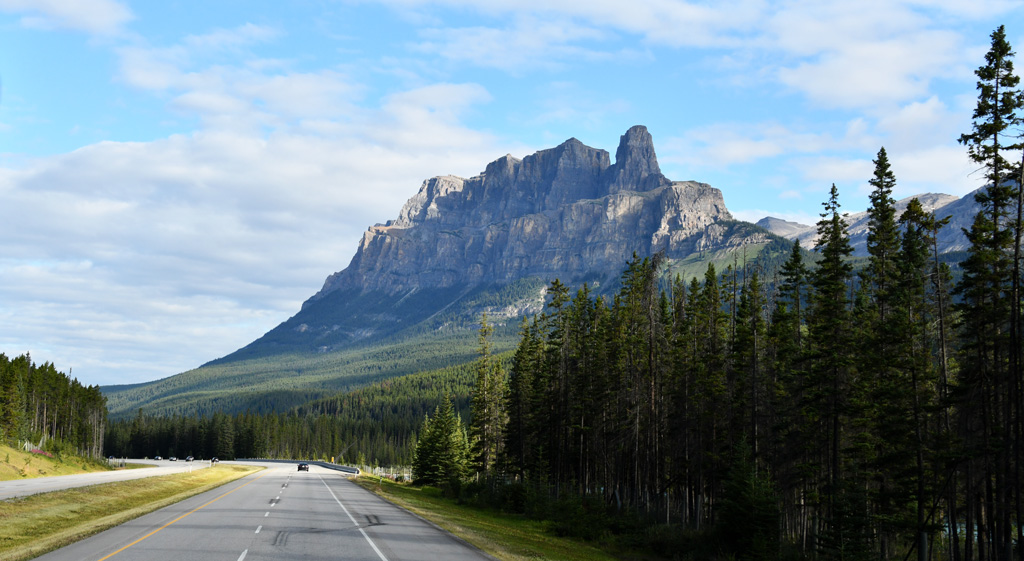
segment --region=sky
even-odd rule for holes
[[[441,175],[473,176],[506,152],[520,158],[573,137],[614,154],[620,135],[635,124],[649,127],[664,175],[674,180],[698,180],[720,189],[733,216],[753,222],[767,215],[813,224],[834,182],[845,213],[864,211],[875,154],[885,146],[897,179],[896,199],[930,191],[964,196],[983,182],[956,139],[969,129],[977,98],[975,69],[983,64],[993,30],[1003,24],[1014,48],[1024,46],[1024,4],[1018,0],[516,0],[164,0],[0,0],[0,351],[12,357],[26,352],[89,385],[136,383],[171,376],[227,354],[254,340],[297,312],[330,274],[347,266],[366,227],[393,219],[426,178]]]

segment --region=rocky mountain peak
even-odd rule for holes
[[[632,254],[646,255],[665,250],[671,259],[729,243],[719,222],[732,220],[718,189],[696,182],[672,182],[661,174],[650,133],[644,126],[634,126],[622,135],[613,166],[607,151],[587,146],[575,138],[518,159],[508,154],[489,163],[480,175],[467,179],[451,176],[434,177],[423,182],[418,193],[405,204],[397,219],[368,229],[349,267],[329,277],[320,292],[308,301],[307,305],[336,290],[353,289],[394,294],[410,290],[512,282],[523,277],[556,278],[569,282],[599,273],[615,275]]]
[[[620,142],[616,152],[616,162],[608,171],[608,193],[614,193],[624,190],[635,190],[639,191],[648,190],[666,185],[670,183],[661,173],[654,147],[653,139],[646,127],[641,125],[637,125],[630,128],[625,134],[620,137]]]

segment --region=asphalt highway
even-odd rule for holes
[[[176,561],[192,559],[235,561],[304,560],[412,561],[478,561],[492,558],[417,517],[383,500],[348,480],[339,472],[311,465],[309,472],[299,472],[294,465],[269,464],[268,469],[136,519],[36,559],[43,561]]]

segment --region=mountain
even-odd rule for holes
[[[575,139],[518,160],[509,154],[489,164],[481,175],[469,179],[447,176],[426,180],[417,194],[405,204],[397,219],[368,229],[349,268],[330,276],[321,290],[303,305],[308,308],[334,291],[355,288],[401,294],[423,288],[495,282],[502,283],[529,276],[577,281],[594,272],[617,271],[634,251],[646,256],[662,249],[672,256],[686,256],[702,248],[722,245],[720,222],[732,220],[719,190],[703,183],[670,181],[661,174],[649,132],[639,125],[623,135],[612,165],[606,151],[588,147]],[[751,244],[753,238],[733,241]]]
[[[704,264],[709,259],[731,260],[733,253],[748,247],[748,258],[753,258],[759,248],[779,238],[754,225],[735,221],[726,208],[721,191],[702,182],[669,180],[660,171],[651,136],[645,127],[634,126],[621,137],[613,165],[607,151],[589,147],[574,138],[521,159],[507,155],[489,163],[481,174],[468,179],[446,175],[426,180],[393,221],[368,227],[349,266],[327,278],[322,288],[302,305],[300,312],[258,340],[222,360],[228,361],[289,351],[331,352],[364,341],[378,340],[415,326],[438,329],[446,325],[471,325],[482,311],[499,320],[542,310],[544,286],[555,278],[572,287],[587,282],[599,290],[613,289],[624,266],[634,253],[646,257],[662,250],[678,270],[697,255]],[[491,295],[481,301],[481,290]]]
[[[815,227],[795,222],[785,220],[773,217],[765,217],[758,221],[756,225],[788,239],[795,239],[808,231],[812,231]]]
[[[950,223],[939,232],[938,241],[940,253],[964,251],[970,246],[962,230],[969,230],[975,216],[980,208],[973,198],[978,191],[974,191],[960,198],[951,195],[928,193],[908,197],[895,202],[897,220],[912,199],[917,198],[926,212],[932,212],[939,218],[950,217]],[[802,248],[813,249],[818,239],[816,225],[807,225],[766,216],[756,224],[778,235],[791,240],[800,240]],[[867,256],[867,237],[869,225],[869,215],[866,211],[846,215],[847,228],[854,250],[854,256]]]
[[[574,138],[521,159],[506,155],[488,164],[482,173],[469,179],[443,175],[426,180],[393,220],[367,228],[348,267],[327,277],[321,289],[304,303],[298,313],[246,347],[193,371],[149,384],[105,388],[113,414],[145,407],[161,413],[280,408],[304,399],[400,374],[473,360],[475,325],[483,311],[499,324],[495,347],[498,352],[514,345],[517,321],[508,320],[543,310],[545,288],[554,278],[574,289],[586,282],[598,293],[612,294],[618,287],[620,274],[634,254],[643,257],[662,251],[668,259],[667,274],[702,275],[709,262],[720,267],[757,260],[779,262],[788,254],[788,242],[758,226],[732,219],[720,190],[701,182],[669,180],[661,173],[651,136],[645,127],[634,126],[621,136],[613,164],[607,151],[589,147]]]

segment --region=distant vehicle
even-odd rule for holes
[[[161,459],[162,461],[162,457],[160,456],[155,456],[154,460],[160,461]]]
[[[169,461],[177,461],[177,458],[174,456],[173,456],[169,458]]]
[[[184,460],[187,462],[192,462],[194,460],[193,456],[189,456]]]
[[[307,463],[302,463],[298,464],[298,471],[309,471],[309,464]]]

